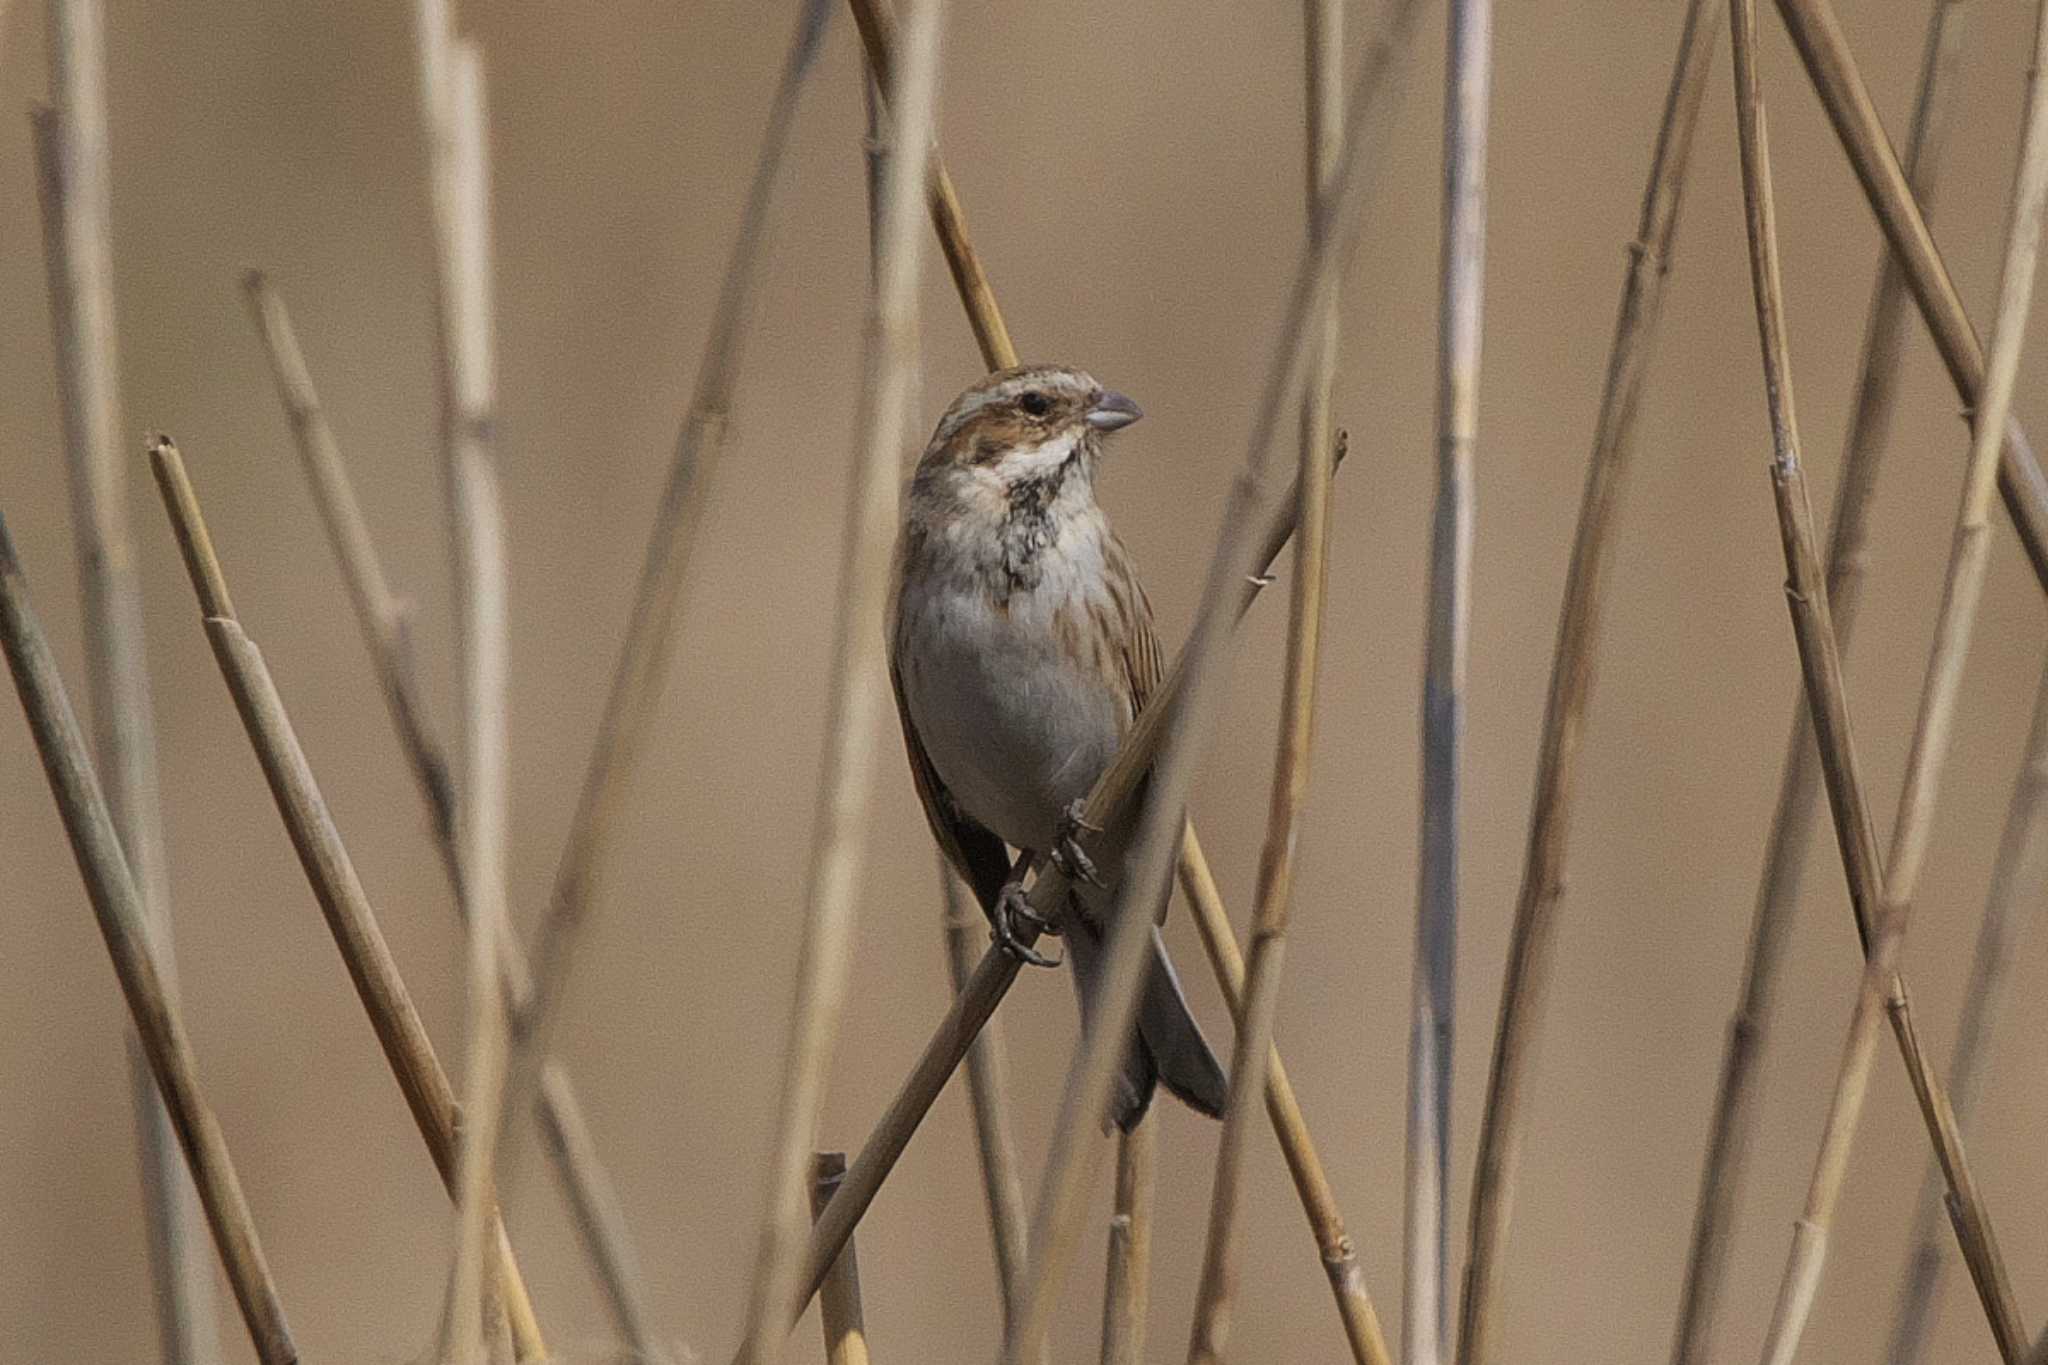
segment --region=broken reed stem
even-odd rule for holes
[[[2048,4],[2037,11],[2035,62],[2013,198],[1999,311],[1946,580],[1888,860],[1879,869],[1866,806],[1853,840],[1844,829],[1844,853],[1874,937],[1819,1158],[1767,1340],[1765,1361],[1779,1365],[1793,1355],[1821,1274],[1829,1220],[1842,1180],[1874,1051],[1880,1008],[1892,1019],[1950,1183],[1955,1222],[2002,1358],[2016,1365],[2027,1349],[1986,1214],[1963,1165],[1952,1113],[1912,1033],[1907,995],[1893,965],[1903,937],[1929,833],[1988,547],[1990,499],[1998,469],[2038,248],[2043,200],[2048,198],[2048,109],[2038,98],[2039,70],[2048,57]],[[1782,492],[1799,477],[1796,431],[1792,427],[1762,114],[1750,47],[1755,27],[1754,0],[1739,0],[1737,95],[1757,294],[1778,449],[1773,482]],[[1856,781],[1850,747],[1845,722],[1837,734],[1839,763],[1831,762],[1830,794]],[[1803,576],[1818,579],[1808,512],[1797,556]],[[1833,655],[1824,596],[1802,605]],[[1848,804],[1837,799],[1838,825]],[[1839,657],[1832,684],[1839,693]]]
[[[445,759],[420,696],[409,628],[410,605],[389,588],[376,549],[281,297],[260,272],[244,276],[244,286],[318,510],[330,540],[404,752],[423,795],[458,910],[467,910],[454,831],[454,794]],[[659,1361],[665,1353],[650,1329],[644,1282],[615,1187],[589,1136],[589,1126],[570,1076],[557,1060],[547,1061],[535,1106],[551,1161],[561,1182],[617,1332],[636,1354]],[[509,1000],[523,997],[531,972],[517,935],[506,934],[499,940],[501,988]],[[560,1141],[556,1135],[584,1134],[586,1140]]]
[[[2010,798],[1968,978],[1948,1071],[1949,1097],[1958,1132],[1968,1127],[1990,1063],[1990,1039],[2009,991],[2011,962],[2028,918],[2048,885],[2048,668],[2043,672],[2020,770]],[[1906,1260],[1887,1361],[1911,1365],[1923,1354],[1937,1314],[1949,1239],[1945,1181],[1939,1160],[1932,1160],[1924,1179]]]
[[[1156,1179],[1157,1115],[1147,1113],[1132,1131],[1118,1133],[1113,1210],[1108,1233],[1100,1354],[1101,1365],[1144,1365],[1150,1290],[1153,1213]]]
[[[884,170],[880,233],[866,331],[855,465],[847,498],[822,766],[792,1021],[743,1353],[752,1365],[776,1360],[786,1330],[781,1315],[800,1274],[806,1231],[802,1210],[804,1173],[822,1104],[849,976],[852,929],[867,842],[870,780],[882,727],[885,660],[878,624],[884,614],[899,507],[898,481],[917,369],[917,294],[924,243],[918,220],[926,163],[922,157],[894,157]],[[938,74],[940,0],[914,0],[888,104],[891,145],[919,149],[931,142]]]
[[[1338,290],[1333,283],[1307,325],[1316,332],[1300,402],[1297,486],[1300,500],[1275,766],[1254,901],[1250,959],[1241,993],[1232,1010],[1236,1029],[1202,1265],[1188,1351],[1191,1365],[1224,1360],[1237,1281],[1236,1223],[1244,1158],[1272,1052],[1300,816],[1308,791],[1322,625],[1331,501],[1329,484],[1335,467],[1330,408],[1339,333]],[[1306,215],[1308,230],[1320,240],[1334,225],[1317,210],[1334,183],[1343,115],[1341,5],[1328,0],[1304,0]]]
[[[165,985],[177,992],[169,884],[165,863],[153,716],[134,552],[127,513],[127,451],[121,434],[111,236],[111,154],[106,92],[105,26],[102,0],[51,0],[47,7],[47,51],[52,108],[31,109],[57,382],[81,590],[87,690],[96,759],[123,848],[128,855]],[[220,1357],[212,1265],[198,1230],[202,1214],[144,1057],[131,1036],[128,1050],[151,1270],[163,1361],[168,1365],[200,1365]]]
[[[628,620],[545,913],[536,932],[530,983],[511,1007],[512,1049],[498,1123],[501,1129],[535,1092],[575,953],[594,908],[597,877],[614,832],[611,819],[649,732],[671,652],[670,638],[704,502],[704,485],[729,445],[733,402],[746,326],[770,225],[770,211],[798,100],[818,50],[829,8],[827,0],[805,0],[766,119],[761,147],[728,260],[692,393],[649,533]]]
[[[1255,529],[1284,508],[1282,482],[1271,473],[1271,449],[1283,412],[1297,404],[1308,370],[1317,319],[1361,236],[1364,202],[1396,111],[1420,5],[1413,0],[1395,0],[1369,47],[1347,109],[1343,151],[1316,212],[1322,223],[1303,248],[1241,468],[1233,484],[1198,614],[1179,666],[1186,674],[1135,820],[1136,832],[1112,921],[1093,1025],[1072,1064],[1032,1222],[1032,1263],[1024,1303],[1004,1349],[1007,1365],[1026,1359],[1045,1336],[1074,1245],[1086,1176],[1101,1147],[1096,1133],[1136,1008],[1154,922],[1148,910],[1167,893],[1168,864],[1181,841],[1187,790],[1221,701],[1221,681],[1238,614],[1231,608],[1257,564]],[[1145,711],[1164,709],[1156,698]]]
[[[834,1261],[820,1290],[821,1320],[828,1365],[868,1365],[870,1357],[867,1348],[856,1249],[850,1240]],[[820,1217],[845,1177],[846,1161],[844,1152],[815,1153],[811,1162],[810,1203],[813,1219]]]
[[[159,970],[143,905],[46,637],[32,609],[12,539],[0,517],[0,640],[47,778],[132,1019],[139,1034],[259,1361],[266,1365],[295,1365],[299,1357],[221,1130],[200,1089],[196,1060],[175,998]]]
[[[1777,0],[1778,11],[1895,257],[1965,409],[1977,409],[1985,375],[1985,355],[1901,165],[1889,141],[1829,0]],[[1998,478],[2000,492],[2036,577],[2048,588],[2048,483],[2016,422],[2007,430]]]
[[[1689,0],[1622,290],[1560,613],[1539,752],[1537,776],[1475,1165],[1457,1358],[1461,1365],[1484,1365],[1492,1359],[1499,1267],[1511,1217],[1522,1130],[1522,1103],[1550,976],[1573,798],[1590,702],[1615,515],[1634,453],[1636,423],[1661,314],[1693,141],[1725,0]]]
[[[1276,1045],[1270,1048],[1266,1066],[1265,1107],[1317,1245],[1320,1259],[1334,1295],[1353,1359],[1360,1365],[1391,1365],[1392,1360],[1358,1265],[1356,1247],[1349,1235]],[[1226,911],[1190,824],[1182,836],[1194,856],[1184,856],[1178,870],[1180,885],[1233,1019],[1241,1017],[1246,967]]]
[[[1459,913],[1460,811],[1465,695],[1468,672],[1475,503],[1474,451],[1478,416],[1486,213],[1485,157],[1491,70],[1492,0],[1450,0],[1443,142],[1444,185],[1437,402],[1437,476],[1429,568],[1428,615],[1421,704],[1422,756],[1417,911],[1412,993],[1404,1198],[1403,1365],[1434,1365],[1443,1360],[1449,1331],[1448,1244],[1450,1110],[1453,1078],[1456,949]]]
[[[1672,1353],[1672,1365],[1696,1365],[1711,1358],[1715,1310],[1726,1273],[1732,1220],[1745,1172],[1748,1147],[1757,1120],[1758,1062],[1766,1046],[1775,1004],[1778,971],[1795,913],[1815,823],[1821,775],[1803,690],[1795,696],[1794,715],[1766,849],[1735,1011],[1729,1026],[1706,1148]],[[1895,404],[1908,301],[1897,260],[1883,250],[1873,291],[1827,551],[1826,590],[1838,650],[1847,650],[1869,561],[1868,522]],[[1914,192],[1924,209],[1931,207],[1956,90],[1967,0],[1933,0],[1905,159]],[[1896,1331],[1889,1360],[1908,1365],[1910,1354],[1899,1354],[1903,1337]]]
[[[388,945],[261,653],[242,628],[199,505],[176,445],[158,436],[149,451],[153,473],[196,596],[205,633],[291,841],[382,1050],[450,1197],[457,1193],[458,1113],[455,1095]],[[539,1347],[529,1297],[501,1226],[495,1227],[496,1267],[515,1330]]]
[[[507,935],[506,828],[508,793],[508,580],[505,520],[493,447],[496,397],[488,154],[481,58],[474,44],[454,37],[446,0],[418,0],[414,14],[433,226],[446,491],[450,512],[462,743],[455,829],[464,894],[468,897],[468,1044],[464,1111],[486,1120],[463,1125],[455,1249],[438,1356],[453,1365],[483,1361],[485,1255],[500,1127],[487,1118],[498,1113],[506,1072],[506,1005],[500,988],[498,943]],[[537,1342],[521,1339],[517,1350],[525,1359],[544,1355]]]
[[[852,1234],[927,1113],[1016,978],[1020,963],[1009,951],[993,945],[985,951],[851,1165],[839,1195],[813,1228],[797,1292],[786,1306],[785,1324],[793,1326],[819,1285],[832,1258]],[[1122,815],[1151,766],[1184,683],[1186,648],[1123,740],[1111,764],[1098,779],[1082,815],[1086,826],[1099,828]],[[1277,505],[1263,507],[1253,523],[1259,540],[1258,571],[1239,584],[1235,608],[1240,617],[1264,587],[1264,575],[1292,533],[1299,492],[1291,483]],[[1065,897],[1070,885],[1056,867],[1047,866],[1032,886],[1032,908],[1042,916]]]
[[[1023,1194],[1016,1147],[1008,1110],[1007,1058],[998,1021],[991,1019],[973,1040],[966,1057],[969,1098],[974,1122],[980,1166],[1006,1322],[1015,1305],[1028,1255],[1028,1211]],[[986,919],[971,903],[967,892],[941,853],[938,859],[947,963],[954,993],[964,990],[988,936]]]

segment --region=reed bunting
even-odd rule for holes
[[[1073,889],[1056,924],[1030,927],[1061,933],[1074,967],[1084,1033],[1091,1025],[1128,831],[1106,831],[1086,857],[1074,837],[1082,803],[1161,678],[1162,664],[1150,606],[1129,556],[1095,500],[1094,477],[1106,436],[1139,419],[1138,405],[1077,369],[1039,364],[995,373],[962,394],[943,415],[916,469],[905,502],[888,630],[891,678],[915,783],[934,837],[991,919],[996,939],[1024,960],[1051,966],[1016,932],[1029,911],[1022,880],[1034,860],[1052,860],[1073,877]],[[1144,1115],[1157,1082],[1202,1114],[1221,1116],[1227,1078],[1189,1011],[1155,922],[1151,960],[1110,1115],[1126,1131]]]

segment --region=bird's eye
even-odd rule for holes
[[[1019,405],[1026,413],[1035,417],[1043,417],[1051,411],[1052,403],[1048,395],[1039,391],[1028,391],[1019,398]]]

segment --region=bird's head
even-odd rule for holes
[[[996,372],[959,395],[941,419],[919,465],[919,477],[940,473],[968,474],[1006,488],[1037,481],[1069,468],[1087,471],[1101,450],[1101,438],[1138,420],[1142,411],[1126,396],[1105,388],[1083,370],[1054,365],[1029,365]]]

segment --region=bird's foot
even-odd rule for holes
[[[1032,907],[1025,887],[1021,883],[1013,882],[1005,886],[991,916],[993,940],[1007,953],[1021,963],[1042,967],[1057,967],[1061,960],[1038,951],[1031,945],[1038,936],[1056,932],[1055,928]]]
[[[1056,824],[1054,838],[1048,859],[1070,881],[1101,888],[1105,885],[1094,864],[1081,845],[1079,837],[1083,831],[1097,835],[1102,831],[1085,820],[1085,802],[1077,798],[1062,811]]]

